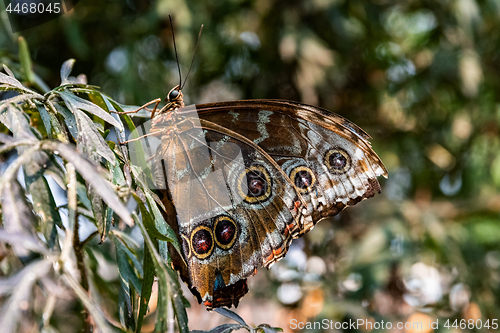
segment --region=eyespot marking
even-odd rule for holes
[[[309,193],[314,186],[316,182],[316,178],[314,174],[310,168],[303,166],[295,167],[290,174],[290,178],[294,183],[297,187],[301,193]]]
[[[262,202],[268,199],[271,195],[271,191],[272,185],[271,178],[269,173],[263,166],[259,165],[253,165],[245,169],[245,173],[241,174],[238,184],[239,193],[245,202],[252,204]]]
[[[224,216],[218,216],[215,221],[214,226],[215,241],[217,245],[221,248],[226,250],[231,248],[234,244],[237,238],[238,229],[237,225],[233,219],[228,216],[222,215]]]
[[[351,165],[351,159],[348,153],[343,149],[337,147],[330,150],[325,154],[324,160],[326,165],[330,171],[334,173],[341,174],[346,173],[350,169]]]
[[[204,259],[208,257],[213,251],[214,246],[213,235],[211,229],[203,225],[199,225],[191,234],[191,243],[190,241],[192,251],[198,259]]]

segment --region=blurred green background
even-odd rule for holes
[[[51,88],[60,85],[59,70],[65,59],[77,59],[72,75],[85,74],[88,82],[122,103],[140,105],[155,98],[163,97],[179,82],[168,15],[173,16],[178,51],[184,76],[187,72],[201,24],[204,28],[192,71],[183,92],[188,104],[250,98],[279,98],[305,102],[339,113],[362,127],[373,137],[372,144],[389,171],[389,180],[381,180],[383,194],[348,209],[336,217],[322,222],[304,238],[294,242],[287,257],[267,271],[263,269],[249,281],[250,293],[243,298],[237,312],[250,323],[266,322],[290,332],[292,318],[299,322],[329,320],[341,321],[363,319],[374,322],[424,321],[439,319],[439,332],[486,331],[443,327],[447,319],[490,320],[500,317],[500,28],[500,2],[496,0],[412,0],[400,1],[322,0],[300,1],[259,0],[151,1],[118,1],[80,0],[73,10],[53,21],[15,34],[10,31],[5,12],[1,14],[0,60],[15,69],[18,35],[24,36],[29,45],[35,71]],[[209,329],[223,322],[223,317],[206,311],[187,293],[193,307],[188,310],[191,329]],[[59,304],[60,327],[71,326],[69,308]],[[110,252],[110,246],[95,245],[95,252]],[[109,277],[109,284],[118,283],[116,274]],[[430,332],[425,330],[400,330],[407,332]],[[116,300],[109,299],[111,310]]]

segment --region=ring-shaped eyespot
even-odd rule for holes
[[[181,236],[182,248],[186,257],[188,258],[191,256],[192,250],[191,252],[190,242],[188,238],[188,237],[183,234],[181,234]]]
[[[268,199],[271,195],[272,189],[272,185],[271,178],[268,171],[264,167],[260,165],[253,165],[245,169],[245,172],[241,174],[239,178],[238,187],[239,193],[245,202],[252,204],[262,202]]]
[[[301,193],[307,193],[311,191],[314,186],[316,182],[316,178],[314,174],[310,168],[303,166],[295,167],[290,174],[290,178],[294,183]]]
[[[191,249],[193,253],[196,257],[200,259],[204,259],[208,257],[213,251],[214,245],[213,234],[211,229],[204,225],[200,225],[192,231],[191,236],[190,245],[191,243]]]
[[[351,165],[351,159],[349,155],[346,151],[342,149],[337,147],[330,150],[325,154],[324,160],[327,167],[330,171],[334,173],[341,174],[346,173],[350,169]]]
[[[228,216],[219,216],[215,219],[214,228],[215,241],[218,246],[223,249],[227,250],[231,248],[234,244],[237,238],[238,230],[237,225],[233,219]]]

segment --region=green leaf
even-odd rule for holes
[[[34,83],[34,75],[32,69],[32,64],[28,46],[26,40],[21,35],[18,39],[19,45],[19,57],[21,64],[21,66],[27,81],[30,84]]]
[[[141,183],[147,184],[154,179],[151,171],[147,163],[146,158],[147,154],[145,152],[143,148],[142,142],[143,141],[139,140],[130,142],[127,146],[132,152],[134,159],[131,167],[133,172],[135,168],[136,179],[140,179]],[[131,133],[137,134],[136,128],[134,124],[131,119],[126,115],[122,115]],[[144,187],[150,187],[145,185]]]
[[[68,80],[69,75],[71,72],[75,62],[75,59],[69,59],[65,61],[61,67],[60,73],[61,81],[61,85],[70,83]]]
[[[127,185],[123,171],[119,163],[110,163],[108,160],[107,164],[107,168],[111,173],[112,177],[111,182],[116,185],[119,186],[127,186]]]
[[[70,92],[66,91],[62,91],[58,93],[63,99],[70,109],[78,109],[82,110],[87,111],[95,115],[109,123],[117,128],[121,131],[123,131],[122,123],[117,120],[110,114],[97,105],[75,95]]]
[[[43,105],[37,104],[37,109],[43,122],[45,128],[48,135],[51,136],[52,130],[51,118],[45,107]]]
[[[167,223],[164,219],[156,204],[156,203],[151,195],[148,191],[144,191],[148,204],[150,210],[153,214],[155,222],[155,226],[159,233],[165,236],[170,239],[172,244],[181,256],[183,259],[181,250],[180,243],[173,229]]]
[[[120,239],[126,247],[130,248],[135,247],[137,248],[141,246],[130,236],[126,233],[118,230],[119,229],[114,229],[110,231],[115,236],[120,238]]]
[[[87,189],[85,185],[79,182],[77,184],[77,194],[78,198],[83,205],[84,205],[87,210],[92,210],[92,205],[87,195]]]
[[[116,253],[117,263],[120,275],[123,280],[130,282],[140,294],[142,289],[141,283],[139,278],[134,271],[134,269],[130,263],[129,259],[131,259],[131,257],[135,257],[120,241],[117,237],[113,237],[112,239],[116,249]],[[137,262],[137,257],[133,260]]]
[[[102,242],[104,241],[107,235],[106,226],[105,215],[105,211],[102,199],[98,194],[95,188],[92,184],[87,184],[87,193],[91,202],[94,219],[97,228],[100,235],[101,241]]]
[[[118,296],[118,305],[119,309],[118,310],[120,322],[122,326],[130,330],[135,330],[135,322],[134,313],[132,305],[132,301],[133,296],[131,294],[131,290],[129,282],[122,279],[120,279],[120,284]]]
[[[220,314],[237,322],[242,325],[247,326],[248,326],[246,323],[239,315],[232,311],[226,308],[215,308],[214,311]]]
[[[46,130],[49,136],[57,139],[63,142],[67,142],[68,140],[66,133],[63,127],[57,118],[55,111],[58,110],[51,110],[51,104],[48,102],[41,106],[37,104],[37,108],[40,114],[46,128]],[[46,125],[47,120],[47,116],[49,121]]]
[[[267,324],[260,324],[256,329],[257,332],[261,331],[265,333],[272,333],[283,332],[283,329],[282,329],[278,327],[272,327]]]
[[[156,275],[159,279],[167,279],[170,289],[170,295],[175,315],[177,319],[178,327],[181,333],[189,333],[188,324],[188,319],[184,303],[184,299],[177,275],[169,266],[166,266],[156,249],[156,248],[147,230],[136,214],[132,214],[134,219],[140,228],[145,240],[145,248],[148,247],[155,267]]]
[[[155,273],[155,265],[151,256],[149,247],[145,246],[144,249],[144,259],[143,263],[144,275],[142,285],[142,291],[140,301],[140,306],[138,316],[136,331],[137,333],[141,332],[142,325],[144,317],[147,313],[149,301],[151,296]]]
[[[111,229],[111,226],[113,222],[114,213],[113,210],[108,207],[106,207],[105,221],[104,226],[104,232],[102,236],[101,237],[101,243],[105,241],[104,240],[102,237],[106,237]]]
[[[32,197],[33,207],[40,220],[41,231],[44,235],[50,249],[57,244],[57,230],[56,226],[63,228],[61,218],[49,185],[44,175],[45,171],[44,167],[33,161],[33,162],[26,164],[23,169],[24,170],[26,187]]]
[[[164,235],[157,230],[155,222],[154,217],[147,209],[145,205],[137,195],[133,194],[134,197],[139,205],[142,218],[144,225],[150,236],[156,239],[168,242],[174,242],[174,240],[166,235]]]
[[[114,235],[118,240],[121,245],[120,250],[124,252],[128,258],[132,263],[134,267],[137,271],[139,275],[139,278],[142,278],[144,276],[143,267],[139,261],[138,255],[135,252],[137,252],[137,249],[134,250],[134,252],[131,249],[127,243],[123,240],[124,239],[116,234]],[[134,247],[138,248],[138,245]],[[140,287],[138,290],[140,291]],[[123,235],[123,233],[120,234]]]
[[[77,109],[74,112],[78,128],[77,148],[81,151],[95,161],[100,160],[99,156],[104,158],[114,165],[116,161],[114,154],[101,135],[97,131],[93,122],[85,113]]]
[[[55,107],[58,113],[60,113],[63,117],[69,131],[74,140],[77,140],[78,134],[78,128],[75,116],[69,109],[64,106],[62,106],[58,104],[54,104]]]

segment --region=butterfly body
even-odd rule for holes
[[[172,251],[173,264],[198,300],[209,308],[236,305],[248,290],[246,279],[255,273],[260,266],[270,267],[276,261],[284,257],[293,239],[300,237],[310,230],[323,218],[337,214],[343,209],[380,192],[377,176],[387,176],[386,169],[368,142],[369,136],[360,128],[343,117],[319,108],[295,102],[279,100],[250,100],[204,104],[185,107],[180,90],[177,86],[169,94],[169,103],[154,116],[152,131],[161,137],[161,143],[156,152],[155,173],[160,187],[165,188],[163,201],[170,209],[169,223],[178,234],[182,244],[182,258]]]

